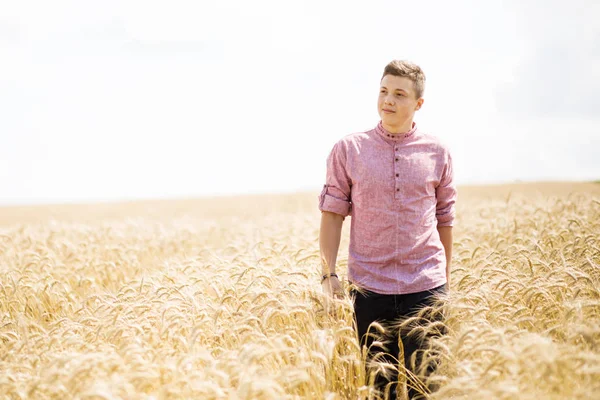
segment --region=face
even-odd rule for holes
[[[385,75],[381,81],[378,102],[378,111],[385,128],[396,133],[403,131],[410,130],[414,114],[422,105],[425,99],[421,98],[417,99],[416,96],[413,82],[408,77],[400,77],[392,75]]]

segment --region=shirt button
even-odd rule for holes
[[[397,193],[400,189],[398,189],[400,188],[396,189]]]
[[[400,174],[396,173],[396,177],[399,177],[399,175]]]
[[[395,161],[398,161],[400,159],[396,158],[395,157]]]

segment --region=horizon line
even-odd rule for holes
[[[183,201],[188,201],[221,198],[230,198],[246,196],[254,196],[258,197],[270,195],[288,195],[296,193],[307,194],[313,192],[319,192],[321,188],[301,188],[293,190],[267,191],[236,193],[219,193],[170,195],[163,197],[157,197],[153,196],[141,197],[99,198],[52,200],[47,201],[43,200],[29,200],[13,202],[0,202],[0,208],[40,207],[41,206],[79,206],[103,204],[114,204],[144,202]],[[455,186],[459,188],[497,186],[516,184],[550,184],[573,183],[592,183],[600,184],[600,179],[594,180],[525,180],[517,179],[515,180],[496,182],[481,182],[458,184]]]

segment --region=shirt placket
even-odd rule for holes
[[[401,173],[400,168],[400,155],[399,153],[400,147],[398,143],[393,144],[394,170],[394,199],[401,199],[402,194],[401,187],[401,183],[399,178]]]

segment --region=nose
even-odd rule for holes
[[[393,99],[390,94],[389,94],[385,96],[384,100],[384,104],[391,105],[395,104],[393,103]]]

